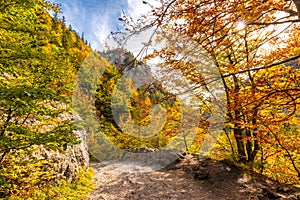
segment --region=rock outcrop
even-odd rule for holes
[[[68,182],[72,182],[77,178],[78,174],[78,170],[88,167],[89,163],[89,156],[87,148],[86,139],[86,132],[82,130],[76,132],[80,139],[80,143],[75,145],[71,147],[67,147],[65,151],[57,150],[51,150],[44,148],[46,147],[41,147],[40,149],[33,153],[33,157],[39,160],[47,160],[49,163],[49,165],[44,166],[44,170],[51,171],[55,172],[51,180],[58,183],[60,180],[64,179]]]

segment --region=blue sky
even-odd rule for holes
[[[80,34],[84,32],[85,37],[94,49],[101,45],[107,36],[111,31],[116,31],[118,27],[122,28],[122,23],[118,19],[121,15],[122,9],[127,13],[136,18],[147,10],[141,0],[51,0],[51,2],[61,4],[62,12],[61,16],[65,16],[67,25],[71,24],[74,30],[75,30]]]

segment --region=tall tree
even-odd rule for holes
[[[169,1],[159,0],[160,7],[152,6],[152,10],[141,19],[142,23],[132,23],[128,17],[124,16],[121,20],[127,22],[130,35],[154,26],[158,36],[156,39],[162,40],[166,35],[175,33],[187,37],[195,42],[212,59],[218,70],[227,96],[227,109],[225,131],[233,134],[236,146],[236,152],[237,160],[248,163],[253,163],[261,148],[267,143],[274,147],[275,143],[288,152],[290,151],[283,146],[282,127],[284,123],[294,119],[298,110],[300,93],[299,82],[299,68],[290,64],[293,60],[295,64],[300,57],[299,50],[299,1],[281,1],[269,0],[265,1],[239,0],[227,1],[203,0],[175,0]],[[194,86],[195,91],[205,84],[193,64],[181,58],[178,58],[178,54],[184,44],[178,42],[174,39],[169,41],[165,48],[147,57],[159,56],[166,62],[161,66],[170,70],[179,70],[183,72]],[[294,169],[300,178],[299,164],[295,164],[297,154],[287,154]],[[151,2],[143,2],[151,6]],[[195,49],[190,49],[193,54]],[[149,44],[154,38],[150,38]]]
[[[22,182],[22,178],[18,177],[20,182],[16,182],[14,175],[10,175],[10,170],[19,165],[27,165],[17,160],[24,156],[29,155],[32,150],[40,145],[53,149],[74,144],[78,142],[77,137],[72,131],[74,127],[68,116],[70,109],[71,96],[73,81],[77,70],[84,58],[91,49],[82,42],[76,42],[79,37],[66,28],[64,24],[57,19],[53,19],[49,13],[50,11],[59,12],[58,7],[42,0],[18,1],[11,0],[7,1],[1,1],[0,12],[0,103],[0,181],[5,180],[6,184],[1,184],[0,189],[0,195],[11,190],[22,186],[16,184],[26,184],[26,180]],[[24,173],[20,176],[30,176]]]

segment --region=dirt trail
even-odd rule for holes
[[[103,199],[108,200],[120,199],[133,200],[155,199],[166,200],[196,199],[215,200],[234,200],[238,199],[243,200],[251,199],[256,200],[279,199],[288,199],[295,200],[300,199],[300,190],[291,186],[281,185],[263,177],[250,178],[238,168],[225,162],[218,162],[210,160],[204,160],[200,161],[197,157],[186,155],[180,162],[171,165],[159,171],[152,171],[150,168],[121,163],[92,163],[91,165],[95,170],[96,189],[87,200],[99,200]]]

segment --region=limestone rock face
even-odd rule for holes
[[[71,147],[67,147],[66,151],[54,150],[50,150],[43,147],[33,153],[33,157],[39,160],[45,160],[49,161],[49,165],[44,166],[44,169],[48,171],[53,171],[55,172],[51,180],[57,183],[64,178],[68,182],[72,182],[77,178],[78,174],[78,170],[89,166],[89,156],[87,148],[86,139],[86,131],[75,131],[79,137],[81,142]]]

